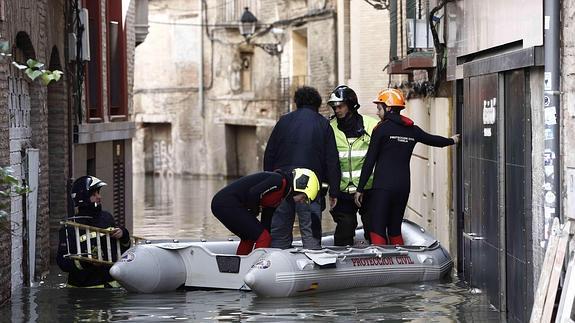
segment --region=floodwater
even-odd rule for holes
[[[160,294],[130,294],[122,289],[78,289],[64,288],[65,276],[55,266],[51,273],[38,286],[14,291],[11,303],[0,308],[0,322],[139,322],[212,321],[231,322],[250,321],[273,322],[312,321],[337,322],[366,321],[410,322],[501,322],[500,314],[489,305],[481,294],[475,294],[455,277],[444,281],[396,285],[385,287],[354,289],[299,297],[274,299],[258,297],[254,293],[235,291],[178,291]],[[204,238],[212,239],[233,237],[211,214],[209,210],[211,196],[225,184],[227,180],[179,178],[172,177],[135,176],[134,180],[135,204],[134,234],[150,239],[187,238],[193,239]],[[326,214],[323,220],[325,231],[333,229],[330,216]]]

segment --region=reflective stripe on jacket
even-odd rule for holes
[[[341,172],[340,191],[350,193],[354,193],[359,181],[361,171],[369,145],[371,136],[373,129],[377,126],[378,122],[375,118],[363,115],[359,115],[362,117],[365,131],[360,137],[354,138],[347,138],[343,131],[338,129],[337,119],[333,119],[330,124],[334,132],[337,149],[338,150]],[[365,188],[368,189],[372,187],[373,176],[371,175]]]

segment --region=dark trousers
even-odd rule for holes
[[[358,208],[353,199],[354,195],[352,194],[345,194],[343,193],[338,196],[338,201],[335,208],[330,212],[336,225],[334,237],[334,245],[339,246],[354,245],[355,231],[358,225],[357,218],[357,213],[359,212],[363,224],[365,240],[369,241],[369,230],[370,224],[368,208],[369,198],[369,191],[366,191],[364,195],[363,203],[361,208]]]
[[[256,241],[263,231],[265,226],[257,220],[257,214],[250,213],[247,208],[236,206],[225,206],[221,204],[216,204],[212,203],[212,212],[225,227],[241,239],[244,240]]]
[[[369,211],[371,223],[371,230],[382,237],[391,236],[389,237],[401,235],[401,226],[409,196],[409,192],[399,192],[382,189],[372,189],[371,191]]]

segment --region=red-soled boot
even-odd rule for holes
[[[392,245],[397,245],[401,246],[404,245],[404,241],[401,234],[396,236],[389,236],[391,246]]]
[[[236,253],[236,255],[247,255],[253,250],[254,242],[255,241],[249,240],[241,240],[238,246]]]
[[[268,248],[271,246],[271,242],[272,238],[267,229],[264,229],[263,231],[258,238],[255,243],[255,249],[260,248]]]
[[[370,236],[371,244],[376,245],[386,245],[387,243],[386,239],[380,235],[376,233],[372,232],[370,232]]]

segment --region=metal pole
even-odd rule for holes
[[[200,54],[199,75],[199,91],[198,100],[201,113],[201,117],[203,118],[205,117],[204,100],[204,76],[203,78],[204,70],[204,43],[203,45],[204,39],[204,7],[205,1],[201,1],[200,6],[200,33],[199,50]]]
[[[550,229],[553,217],[560,217],[560,160],[560,133],[559,129],[560,87],[560,69],[559,65],[560,59],[559,42],[560,4],[560,0],[544,0],[544,60],[545,64],[544,73],[544,130],[545,146],[544,157],[545,179],[544,189],[545,191],[543,204],[546,223]]]

